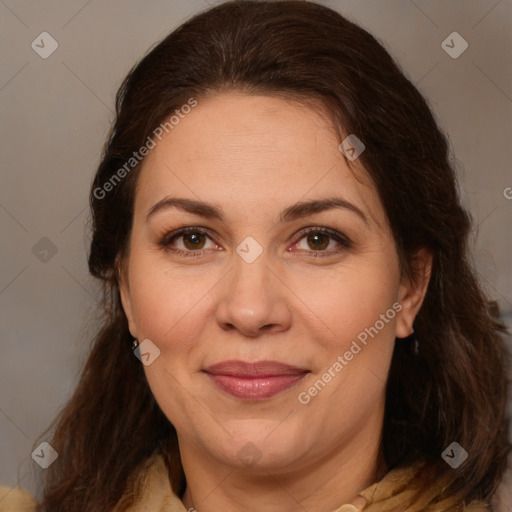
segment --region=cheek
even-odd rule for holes
[[[394,337],[394,328],[396,313],[393,307],[398,295],[399,285],[399,272],[394,260],[390,257],[384,265],[384,257],[382,262],[352,267],[341,267],[335,271],[315,271],[314,275],[310,273],[298,274],[293,278],[295,292],[306,308],[310,310],[310,317],[316,319],[316,324],[327,334],[317,340],[328,350],[342,350],[361,333],[378,323],[377,327],[382,337]],[[384,324],[380,316],[385,315]]]
[[[130,264],[130,283],[132,307],[140,339],[149,339],[160,349],[160,355],[152,364],[143,367],[152,393],[161,409],[173,425],[180,430],[189,428],[190,418],[196,418],[199,406],[194,397],[194,381],[201,356],[199,342],[204,337],[205,321],[211,314],[212,300],[208,292],[219,278],[200,276],[193,272],[170,271],[145,254],[135,255]]]
[[[173,332],[183,323],[187,323],[189,315],[197,308],[209,301],[207,292],[214,284],[214,277],[205,275],[200,276],[196,273],[176,270],[163,264],[160,257],[156,258],[149,251],[145,253],[141,251],[139,254],[134,254],[130,262],[130,280],[131,300],[134,317],[138,330],[146,337],[165,344],[167,339],[173,339]]]

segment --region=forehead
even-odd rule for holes
[[[323,106],[312,104],[306,105],[276,97],[252,95],[230,92],[198,100],[197,106],[181,118],[148,155],[144,161],[136,192],[136,210],[146,209],[166,195],[178,195],[215,203],[225,209],[245,210],[263,206],[278,209],[300,200],[338,195],[349,201],[356,202],[378,223],[384,214],[375,189],[364,170],[358,169],[357,161],[352,163],[355,168],[350,168],[338,148],[340,141]]]

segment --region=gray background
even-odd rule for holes
[[[89,188],[113,114],[115,92],[129,69],[153,45],[189,16],[216,2],[203,0],[155,1],[89,0],[48,1],[0,0],[0,95],[1,129],[0,232],[2,238],[0,276],[1,353],[0,368],[0,484],[13,486],[16,482],[34,492],[32,472],[41,471],[30,458],[31,446],[70,396],[89,348],[98,288],[88,275],[86,263],[88,203]],[[512,199],[506,199],[504,191],[512,185],[510,166],[512,159],[512,0],[334,0],[322,2],[362,25],[380,39],[429,100],[443,129],[449,134],[459,173],[463,197],[475,220],[475,260],[487,291],[500,302],[508,326],[512,323],[511,221]],[[31,43],[45,30],[59,43],[56,51],[45,60],[32,49]],[[451,58],[440,45],[455,30],[470,44],[458,59]],[[508,497],[502,497],[502,510],[508,510]]]

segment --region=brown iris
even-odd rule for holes
[[[308,235],[307,240],[311,248],[315,250],[324,249],[328,246],[329,240],[329,236],[319,233],[316,233]],[[316,246],[317,247],[312,247],[311,243],[312,244]]]
[[[201,249],[205,241],[205,234],[197,232],[193,232],[191,233],[187,233],[183,235],[184,244],[188,249],[193,250]],[[186,243],[188,239],[189,243]]]

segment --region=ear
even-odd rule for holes
[[[413,323],[416,316],[421,307],[426,294],[431,275],[432,265],[432,254],[427,248],[422,248],[416,254],[414,258],[413,265],[415,270],[413,279],[404,277],[400,285],[398,302],[403,306],[397,316],[396,329],[396,337],[401,338],[405,338],[413,333]]]
[[[127,271],[125,262],[120,259],[122,258],[118,255],[115,260],[116,272],[118,279],[118,283],[121,301],[123,309],[128,321],[129,331],[134,338],[137,338],[137,332],[135,324],[132,305]]]

